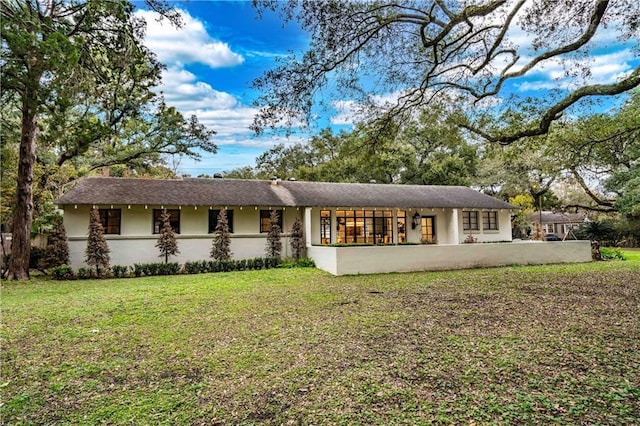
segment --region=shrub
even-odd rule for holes
[[[88,279],[95,278],[96,276],[96,272],[95,274],[92,268],[83,267],[79,267],[77,274],[78,279]]]
[[[472,244],[477,242],[477,238],[473,237],[472,233],[471,235],[470,233],[465,239],[463,242],[463,243],[468,244]]]
[[[310,258],[302,258],[296,259],[290,258],[292,259],[287,259],[281,262],[278,266],[280,268],[296,268],[315,267],[315,262]]]
[[[207,262],[207,267],[206,271],[209,272],[219,272],[223,269],[222,268],[220,261],[214,260],[215,261],[211,261]]]
[[[133,272],[135,277],[139,277],[142,276],[143,272],[142,268],[142,264],[134,264],[133,268]]]
[[[163,209],[160,218],[161,223],[159,236],[156,243],[155,247],[159,249],[160,257],[164,257],[164,262],[168,264],[168,258],[179,253],[178,246],[175,234],[170,222],[171,216],[166,209]]]
[[[232,254],[230,250],[231,239],[226,210],[221,209],[218,215],[210,253],[210,257],[216,260],[230,260]]]
[[[184,269],[185,273],[190,274],[196,274],[206,272],[206,264],[203,265],[203,261],[189,261],[184,264]]]
[[[316,266],[314,260],[310,258],[299,258],[295,263],[295,267],[314,267]]]
[[[255,264],[255,259],[247,259],[246,262],[246,268],[247,270],[251,270],[256,269]]]
[[[619,238],[619,234],[616,230],[613,222],[608,220],[604,220],[602,221],[592,221],[584,224],[574,230],[574,234],[578,240],[579,239],[598,241],[601,245],[606,244],[615,245]]]
[[[45,256],[45,250],[41,248],[36,246],[32,246],[30,250],[29,267],[31,269],[41,269],[43,260]]]
[[[180,264],[176,262],[170,262],[168,263],[162,263],[156,264],[157,266],[156,273],[159,275],[174,275],[179,274],[180,270]]]
[[[109,270],[110,257],[109,256],[110,250],[104,237],[103,228],[98,208],[92,208],[90,212],[89,231],[89,235],[87,240],[86,257],[87,264],[96,268],[96,274],[99,276]]]
[[[76,279],[76,275],[74,273],[73,269],[68,265],[62,265],[51,268],[49,271],[54,280],[71,280]]]
[[[626,260],[625,256],[620,249],[621,248],[614,247],[616,248],[600,247],[601,258],[604,260]]]
[[[241,260],[236,261],[236,270],[241,271],[243,271],[247,269],[247,262],[245,259],[241,259]]]
[[[280,257],[282,250],[281,231],[282,231],[278,223],[279,221],[279,215],[277,211],[273,210],[270,215],[270,222],[269,231],[267,237],[267,241],[265,250],[267,257],[271,258],[274,257]]]
[[[282,260],[280,257],[269,257],[264,259],[264,265],[265,269],[275,268],[277,267],[281,264]]]
[[[127,266],[115,265],[110,268],[114,277],[119,278],[124,278],[129,276],[128,271],[129,271],[129,267]]]
[[[292,253],[294,259],[299,259],[302,257],[306,244],[305,239],[304,232],[302,228],[302,224],[299,218],[296,218],[293,224],[291,231],[290,242]]]
[[[168,263],[154,263],[134,264],[133,272],[136,277],[145,276],[170,275],[174,275],[180,273],[180,265],[176,262],[170,262]]]
[[[134,274],[136,277],[145,276],[155,275],[155,271],[157,268],[153,266],[149,266],[154,264],[143,263],[145,264],[134,264]]]
[[[53,226],[47,238],[47,245],[44,251],[44,255],[42,261],[42,267],[47,268],[69,264],[69,249],[64,225],[62,216],[56,214],[53,218]]]
[[[264,259],[262,258],[257,258],[253,259],[253,261],[254,266],[253,269],[258,270],[263,269],[264,263]]]

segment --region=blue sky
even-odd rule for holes
[[[307,45],[307,36],[294,23],[283,27],[282,20],[272,13],[265,13],[260,20],[249,1],[191,1],[177,4],[183,15],[184,26],[178,31],[167,22],[157,22],[154,13],[140,10],[136,13],[148,20],[146,43],[167,67],[161,88],[169,105],[175,106],[186,115],[196,114],[200,121],[219,133],[213,138],[219,149],[216,155],[206,155],[200,163],[184,158],[178,168],[179,172],[194,175],[226,171],[242,166],[255,164],[255,158],[278,143],[294,143],[305,139],[306,134],[288,138],[269,136],[257,137],[248,129],[255,111],[251,104],[257,95],[251,87],[251,82],[265,71],[274,66],[276,58],[285,56],[292,51],[302,51]]]
[[[144,10],[144,2],[135,3],[142,8],[135,13],[147,20],[146,44],[168,68],[163,75],[162,91],[169,105],[173,105],[187,116],[195,114],[199,120],[218,133],[214,138],[219,150],[217,155],[206,155],[200,163],[184,158],[177,166],[178,172],[196,176],[203,173],[209,175],[238,167],[255,164],[255,158],[268,149],[279,143],[291,144],[305,140],[311,135],[299,133],[289,138],[270,135],[256,137],[249,129],[255,110],[251,104],[257,95],[251,87],[251,81],[275,65],[276,58],[285,56],[291,52],[302,52],[308,44],[308,37],[294,22],[283,26],[282,20],[274,13],[265,13],[260,20],[249,1],[192,1],[174,3],[183,15],[184,27],[175,30],[167,21],[158,21],[154,13]],[[638,65],[637,43],[624,45],[615,42],[615,32],[603,30],[597,34],[597,44],[592,48],[589,60],[592,72],[590,82],[611,82]],[[546,63],[525,79],[517,82],[510,87],[521,95],[539,95],[550,88],[557,87],[563,71],[559,63]],[[333,99],[336,109],[326,113],[311,131],[315,132],[328,125],[337,128],[350,128],[352,100],[346,99]],[[516,29],[510,35],[511,39],[522,46],[530,42],[525,34]]]

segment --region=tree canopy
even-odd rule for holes
[[[69,1],[7,0],[0,4],[2,46],[0,65],[2,84],[1,98],[3,151],[16,156],[15,175],[16,186],[12,214],[13,249],[9,278],[28,278],[29,236],[34,215],[34,181],[40,168],[44,169],[45,180],[70,163],[77,173],[87,173],[100,167],[124,164],[134,167],[155,165],[168,155],[185,155],[198,158],[200,150],[215,152],[217,147],[211,141],[212,134],[193,117],[186,119],[152,90],[159,84],[162,66],[142,42],[145,29],[145,21],[134,16],[131,2],[124,0],[73,0]],[[150,0],[148,4],[179,26],[179,15],[163,0]],[[73,172],[64,174],[73,178]]]
[[[558,74],[570,77],[570,84],[560,81],[557,87],[536,98],[503,101],[502,107],[511,112],[528,112],[518,127],[486,127],[480,117],[460,124],[487,140],[507,145],[521,138],[546,134],[553,123],[574,107],[582,106],[592,98],[614,96],[629,91],[640,84],[640,66],[613,81],[599,82],[591,78],[591,64],[585,60],[593,49],[596,37],[605,30],[637,52],[640,38],[640,4],[635,0],[579,0],[568,2],[537,0],[495,0],[485,1],[409,0],[401,2],[320,0],[311,2],[301,1],[253,0],[259,11],[278,10],[286,21],[295,19],[310,36],[310,48],[301,56],[291,55],[254,82],[255,87],[265,94],[256,103],[262,108],[254,121],[254,129],[258,131],[284,124],[292,126],[308,122],[322,90],[334,90],[342,97],[358,104],[365,118],[386,127],[390,120],[404,119],[417,108],[441,102],[465,103],[486,108],[509,97],[509,89],[550,64],[560,68]]]
[[[460,130],[452,122],[448,113],[438,108],[430,108],[416,113],[402,125],[381,133],[365,125],[358,126],[351,132],[340,132],[335,135],[331,129],[324,129],[305,143],[300,143],[289,146],[278,145],[257,157],[255,168],[243,168],[226,173],[227,177],[268,179],[272,176],[312,181],[353,182],[368,182],[372,180],[383,183],[458,185],[470,185],[476,173],[478,156],[476,147],[465,139]]]

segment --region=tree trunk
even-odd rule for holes
[[[9,269],[8,280],[29,280],[30,234],[33,217],[33,192],[32,188],[34,167],[36,156],[37,116],[34,108],[29,105],[29,95],[23,103],[22,116],[22,125],[17,182],[16,203],[13,215],[12,240],[12,252]]]

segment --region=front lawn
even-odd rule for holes
[[[97,281],[6,283],[2,284],[1,422],[5,424],[337,424],[503,423],[630,424],[640,419],[640,261],[616,261],[585,264],[497,268],[483,270],[334,277],[315,269],[292,269]]]
[[[640,248],[623,248],[625,249],[621,249],[626,259],[632,261],[640,261]]]

